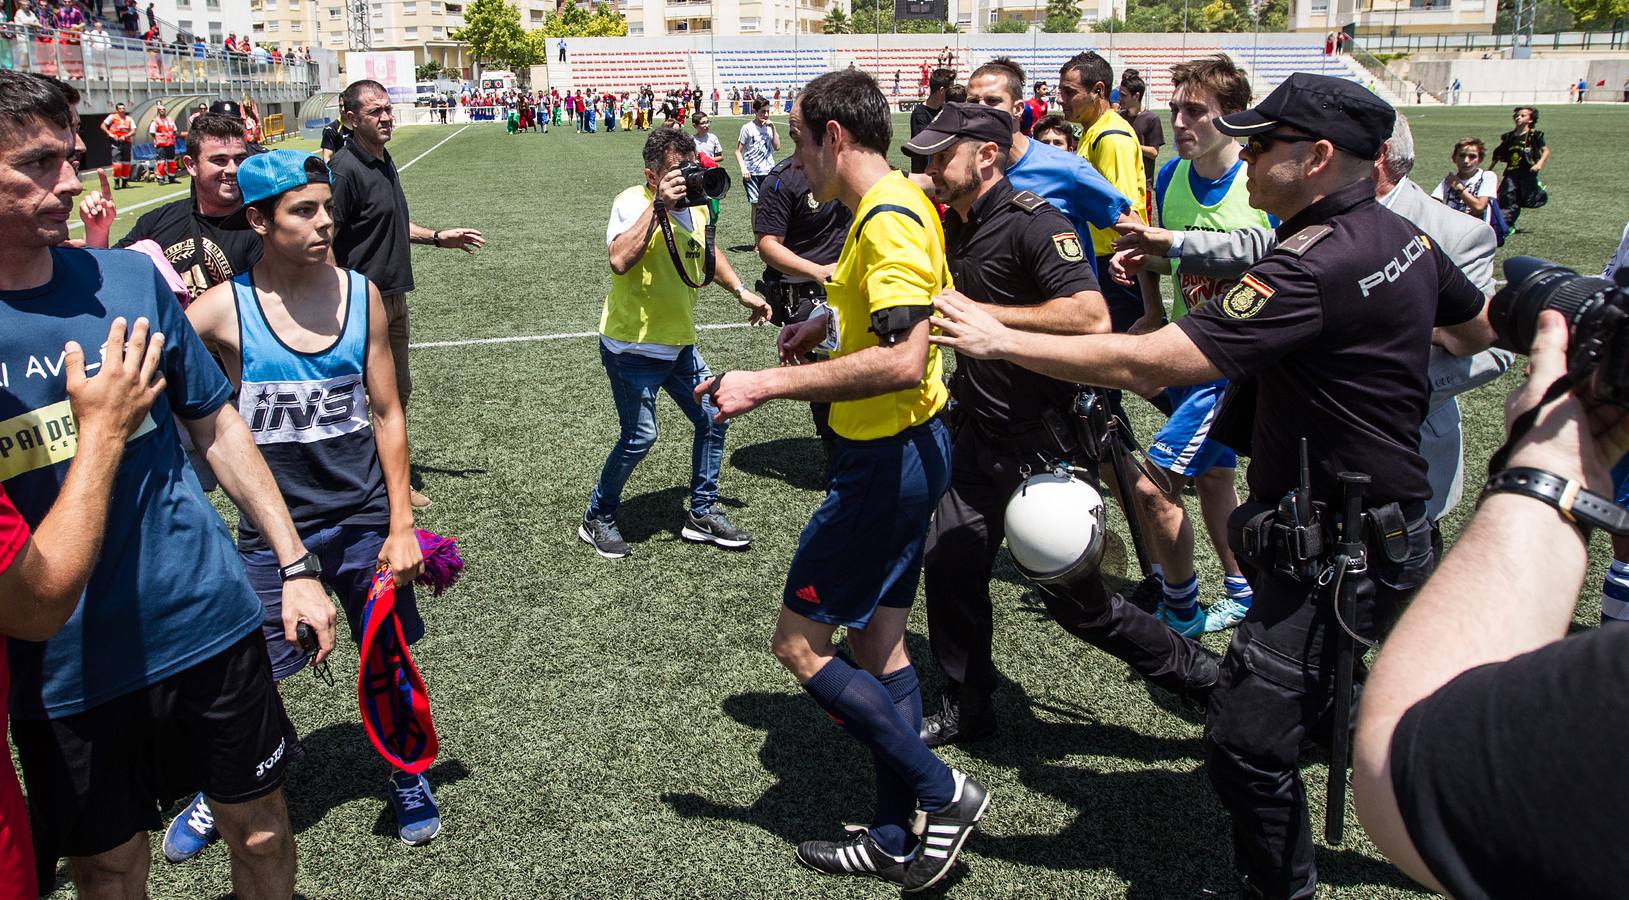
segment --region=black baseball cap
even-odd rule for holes
[[[1392,134],[1396,116],[1395,110],[1369,90],[1347,79],[1307,73],[1296,73],[1291,75],[1255,107],[1215,119],[1217,130],[1230,136],[1245,137],[1267,133],[1281,126],[1290,126],[1330,142],[1339,148],[1362,158],[1372,160],[1379,157],[1382,145]]]
[[[242,109],[239,103],[227,100],[213,102],[209,107],[208,111],[213,114],[217,114],[239,119],[244,119]]]
[[[904,153],[916,156],[931,156],[949,147],[958,140],[969,139],[993,142],[1003,149],[1008,149],[1012,146],[1013,118],[1008,112],[981,104],[960,102],[947,102],[930,124],[903,146]]]

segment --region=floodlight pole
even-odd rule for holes
[[[371,51],[371,36],[369,0],[346,0],[347,48],[354,51]]]

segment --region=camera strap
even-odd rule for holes
[[[715,246],[717,217],[709,211],[704,232],[704,244],[703,277],[699,283],[692,280],[678,250],[666,207],[658,203],[655,208],[655,214],[660,226],[667,249],[681,279],[689,287],[699,289],[709,284],[714,280],[716,264]]]
[[[1579,379],[1568,367],[1569,371],[1557,378],[1546,390],[1538,403],[1512,421],[1507,439],[1494,453],[1490,459],[1488,466],[1489,475],[1495,475],[1505,469],[1514,445],[1528,433],[1535,423],[1540,413],[1545,407],[1559,399],[1572,389]]]

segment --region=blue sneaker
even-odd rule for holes
[[[180,863],[194,858],[219,837],[211,809],[202,793],[198,793],[187,806],[168,826],[163,841],[163,854],[170,863]]]
[[[1242,623],[1250,608],[1240,604],[1233,599],[1225,597],[1209,606],[1205,613],[1203,633],[1210,633],[1225,630]]]
[[[1196,637],[1203,633],[1206,619],[1196,604],[1192,609],[1191,618],[1183,619],[1162,602],[1154,614],[1157,619],[1184,637]]]
[[[438,835],[441,827],[439,812],[427,781],[423,776],[397,772],[391,776],[390,802],[397,819],[399,836],[404,843],[414,846],[426,844]]]

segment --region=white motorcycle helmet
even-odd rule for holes
[[[1089,484],[1063,471],[1054,470],[1030,476],[1021,483],[1008,501],[1005,520],[1008,548],[1019,570],[1026,576],[1044,586],[1067,586],[1096,571],[1104,555],[1106,536],[1104,505],[1100,493]]]

